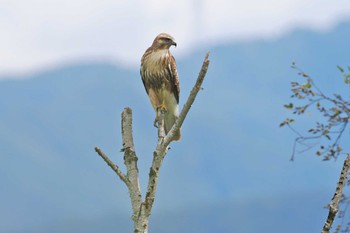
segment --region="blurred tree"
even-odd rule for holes
[[[286,118],[280,125],[280,127],[287,126],[298,136],[295,139],[291,159],[293,161],[298,148],[302,147],[301,152],[314,149],[317,156],[322,156],[323,160],[337,159],[341,155],[347,154],[341,173],[336,190],[331,202],[328,206],[329,212],[327,219],[322,232],[329,232],[332,226],[335,217],[338,212],[338,217],[342,218],[341,223],[336,227],[335,232],[350,232],[350,221],[343,221],[346,217],[346,210],[350,202],[349,198],[344,195],[343,190],[344,185],[347,181],[347,177],[350,164],[350,159],[349,152],[345,152],[341,144],[341,140],[348,125],[350,116],[350,99],[344,98],[341,94],[326,95],[316,84],[314,80],[306,73],[301,70],[293,62],[292,68],[297,70],[299,75],[302,77],[302,82],[291,82],[291,89],[292,93],[291,98],[295,101],[284,105],[284,107],[292,111],[293,115],[303,115],[315,109],[319,120],[314,123],[311,127],[307,129],[307,133],[303,134],[298,130],[294,128],[292,123],[296,121],[294,118]],[[337,66],[342,75],[345,85],[350,86],[350,66],[345,72],[344,68]],[[339,212],[339,203],[344,207]]]

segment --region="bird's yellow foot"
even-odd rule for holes
[[[159,111],[163,113],[167,112],[167,110],[165,106],[166,105],[161,105],[157,107],[156,113],[156,117],[154,121],[154,127],[158,128],[159,126],[159,114],[158,116]]]

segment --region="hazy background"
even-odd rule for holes
[[[14,73],[38,70],[57,66],[57,64],[68,64],[73,61],[107,59],[116,64],[121,64],[135,67],[139,65],[139,58],[150,43],[159,32],[168,32],[176,37],[179,47],[173,52],[178,56],[189,55],[200,47],[207,47],[226,42],[233,42],[260,39],[276,39],[297,28],[306,28],[321,31],[329,30],[340,22],[349,19],[350,3],[346,0],[338,0],[334,1],[326,0],[284,0],[280,1],[266,0],[235,0],[231,1],[223,0],[181,0],[177,1],[167,0],[162,1],[156,0],[147,1],[129,0],[105,0],[101,1],[91,0],[33,0],[29,1],[19,0],[0,0],[0,26],[1,32],[0,43],[1,59],[0,73]]]
[[[154,114],[139,76],[139,61],[144,51],[159,32],[168,32],[175,37],[179,47],[170,49],[177,59],[181,88],[180,107],[184,103],[195,80],[206,52],[211,51],[211,63],[204,85],[183,126],[183,139],[179,142],[173,143],[162,168],[158,190],[150,225],[150,232],[319,232],[327,215],[327,210],[323,208],[332,197],[343,160],[323,162],[310,151],[297,155],[295,162],[289,162],[295,135],[287,129],[277,127],[290,114],[282,105],[290,101],[290,81],[302,80],[290,66],[293,61],[312,76],[327,93],[339,92],[348,98],[348,91],[336,66],[348,67],[350,50],[350,3],[346,1],[142,1],[38,1],[0,1],[0,198],[0,232],[12,233],[65,232],[132,232],[131,209],[126,187],[96,154],[92,148],[99,146],[122,167],[120,124],[120,114],[125,106],[133,108],[135,145],[138,154],[142,188],[144,193],[153,150],[156,144],[156,130],[153,126]],[[321,120],[312,111],[296,126],[301,130],[315,120]]]

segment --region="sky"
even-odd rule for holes
[[[167,32],[174,36],[179,46],[172,52],[177,58],[190,53],[199,47],[214,45],[219,43],[259,39],[270,39],[277,38],[297,28],[310,28],[316,30],[327,30],[339,23],[350,18],[350,1],[346,0],[232,0],[144,0],[46,0],[0,0],[0,75],[20,75],[74,62],[94,60],[107,61],[129,67],[138,67],[140,58],[145,50],[152,42],[155,36],[161,32]]]

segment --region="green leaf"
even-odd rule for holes
[[[303,85],[305,86],[305,87],[309,89],[311,88],[311,84],[309,82]]]
[[[295,121],[293,120],[295,119],[292,119],[286,118],[285,121],[284,121],[281,123],[280,123],[279,127],[283,127],[284,125],[289,124]]]
[[[294,105],[292,104],[294,103],[289,103],[288,105],[286,104],[283,106],[288,109],[292,109]]]
[[[344,81],[346,84],[350,84],[350,74],[346,74],[345,76],[344,74]]]
[[[287,123],[291,123],[294,122],[294,119],[291,119],[287,118],[286,121]]]
[[[344,69],[338,65],[337,67],[339,71],[340,69],[340,72],[344,73]]]

